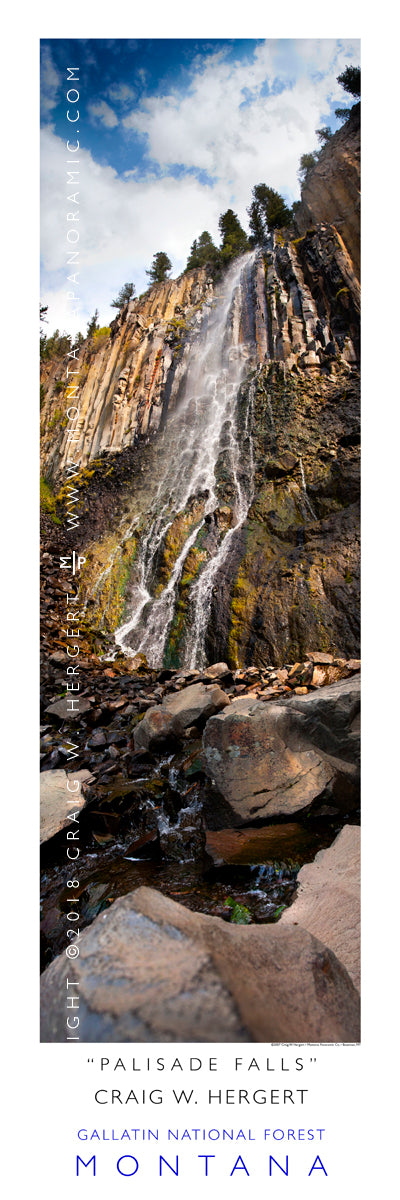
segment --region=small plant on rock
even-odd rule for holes
[[[247,907],[236,902],[232,897],[228,897],[224,902],[225,907],[227,907],[231,910],[230,915],[230,919],[232,923],[241,924],[247,924],[251,923],[251,914]]]

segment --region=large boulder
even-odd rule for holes
[[[85,804],[85,797],[82,791],[82,784],[94,778],[87,769],[68,773],[62,769],[43,771],[40,776],[40,843],[42,844],[69,826],[72,811],[81,811]],[[79,783],[75,790],[75,781]]]
[[[359,1039],[359,998],[348,973],[332,952],[303,928],[271,925],[244,927],[227,924],[220,919],[192,912],[150,888],[140,888],[115,902],[111,909],[101,913],[80,938],[80,952],[72,967],[79,994],[80,1041],[94,1042],[353,1042]],[[42,977],[42,1041],[63,1043],[66,1039],[65,1008],[66,980],[72,968],[64,953],[47,968]]]
[[[184,687],[178,692],[165,698],[162,704],[148,710],[143,719],[134,730],[134,740],[135,750],[151,748],[166,741],[171,736],[180,737],[188,727],[204,723],[208,718],[230,704],[229,698],[216,683],[205,684],[200,682]]]
[[[329,849],[320,851],[313,862],[303,866],[298,875],[299,888],[295,901],[282,915],[280,924],[284,926],[301,925],[327,945],[342,961],[358,990],[360,985],[360,828],[356,826],[345,826]]]
[[[238,825],[275,816],[290,815],[306,809],[318,799],[334,802],[336,808],[346,810],[358,804],[359,790],[359,732],[360,682],[357,676],[319,690],[271,705],[245,698],[234,701],[229,708],[209,720],[203,735],[203,755],[204,769],[231,810],[233,824]]]

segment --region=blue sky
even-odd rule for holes
[[[297,173],[301,154],[318,147],[315,130],[323,124],[337,129],[334,107],[352,102],[335,79],[347,64],[361,61],[358,40],[306,39],[100,39],[50,39],[41,42],[42,205],[42,301],[49,304],[49,327],[85,332],[87,322],[96,307],[104,324],[116,314],[109,304],[124,282],[133,280],[138,294],[147,287],[146,271],[156,250],[165,250],[172,260],[174,277],[184,269],[192,240],[206,228],[219,243],[218,216],[232,206],[247,230],[247,209],[254,185],[263,181],[281,192],[289,204],[299,197]],[[66,121],[67,66],[79,67],[80,268],[78,317],[72,318],[65,277],[66,180],[65,141],[72,128]]]

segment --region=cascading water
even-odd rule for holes
[[[160,667],[174,615],[178,589],[186,561],[204,526],[218,510],[217,464],[222,455],[229,476],[230,502],[230,527],[224,532],[219,530],[211,556],[192,585],[188,603],[189,618],[181,665],[192,667],[205,664],[204,644],[216,576],[227,556],[234,536],[246,518],[253,494],[253,452],[251,430],[253,393],[250,384],[244,432],[238,440],[238,393],[245,373],[255,365],[255,348],[241,342],[241,320],[250,302],[253,254],[248,254],[235,263],[224,279],[223,293],[211,310],[194,348],[182,395],[176,410],[170,415],[159,441],[159,454],[162,458],[161,478],[149,500],[147,532],[142,539],[136,565],[136,577],[131,594],[131,617],[115,632],[116,642],[127,654],[144,653],[151,666]],[[157,563],[171,524],[196,501],[197,505],[183,544],[176,558],[167,583],[161,590],[157,576]]]
[[[302,485],[303,492],[306,505],[314,521],[318,519],[317,518],[309,499],[307,491],[304,469],[302,458],[300,455],[299,461],[301,477]]]

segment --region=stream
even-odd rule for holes
[[[298,869],[305,863],[313,860],[317,851],[330,845],[344,820],[337,817],[311,817],[237,829],[222,829],[215,793],[199,770],[199,743],[197,739],[178,753],[160,757],[155,764],[137,763],[136,777],[128,781],[119,775],[111,775],[107,783],[95,784],[80,817],[79,889],[73,892],[81,931],[118,898],[141,886],[154,887],[189,908],[230,921],[263,923],[275,921],[295,897]],[[71,895],[66,883],[71,877],[71,864],[66,862],[64,831],[42,847],[42,894],[41,969],[65,948]]]

